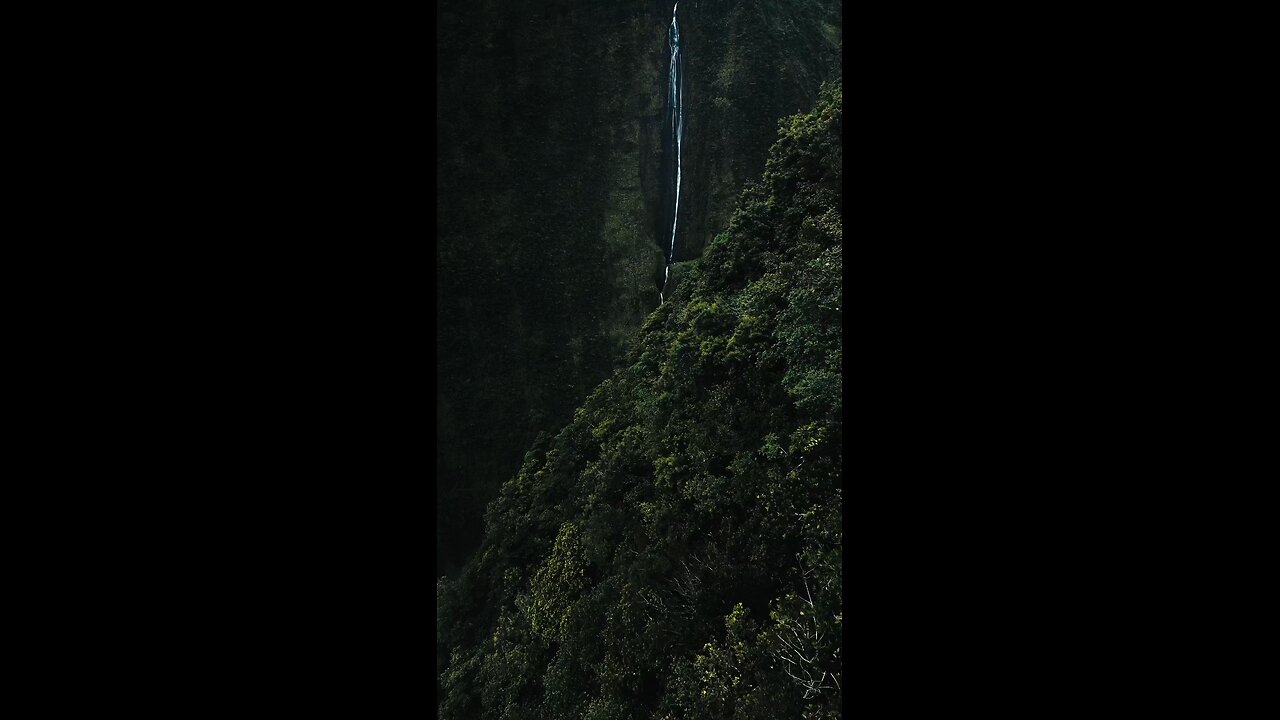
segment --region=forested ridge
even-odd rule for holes
[[[662,224],[667,208],[666,95],[673,0],[441,0],[436,5],[436,264],[436,401],[437,563],[452,576],[479,545],[484,509],[516,471],[538,432],[554,432],[569,422],[590,391],[618,367],[627,344],[658,301],[668,240]],[[684,281],[685,267],[726,224],[745,183],[760,176],[778,119],[812,107],[822,81],[834,78],[840,55],[841,4],[833,0],[687,0],[679,6],[686,55],[684,172],[679,240],[672,287]]]
[[[594,390],[558,435],[539,434],[520,469],[485,512],[483,541],[460,574],[437,582],[437,674],[441,718],[465,719],[836,718],[842,705],[841,442],[842,91],[838,81],[826,85],[814,110],[782,121],[762,177],[744,190],[726,231],[716,236],[667,302],[650,313],[632,338],[620,368]]]

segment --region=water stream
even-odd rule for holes
[[[674,202],[669,249],[666,255],[666,263],[663,286],[660,292],[660,302],[664,301],[672,265],[675,260],[675,254],[682,173],[682,147],[684,127],[683,106],[683,59],[681,50],[677,2],[673,9],[672,19],[668,34],[671,54],[669,69],[668,111],[672,144],[675,153],[674,172]]]

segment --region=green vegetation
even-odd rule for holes
[[[631,337],[657,303],[665,247],[657,238],[662,209],[661,161],[671,1],[441,0],[437,5],[437,452],[437,563],[452,576],[479,544],[485,507],[520,467],[522,457],[540,431],[553,431],[567,423],[590,391],[618,367]],[[746,180],[759,177],[778,119],[813,105],[821,80],[831,77],[839,57],[828,30],[840,24],[840,4],[832,0],[699,0],[680,5],[688,48],[685,183],[688,206],[680,257],[696,257],[712,234],[722,229]],[[713,77],[729,65],[736,83],[713,91]]]
[[[540,434],[486,513],[483,543],[459,575],[438,580],[437,667],[442,719],[556,720],[837,718],[842,705],[841,352],[841,88],[826,86],[814,111],[784,120],[760,180],[742,192],[738,209],[698,262],[685,264],[673,298],[649,314],[629,345],[623,365],[597,386],[558,435]]]

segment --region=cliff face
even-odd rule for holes
[[[811,109],[823,81],[831,79],[840,65],[841,3],[812,0],[685,0],[679,8],[686,37],[686,87],[687,121],[685,163],[688,191],[682,200],[690,210],[682,221],[688,229],[686,252],[678,254],[681,260],[700,256],[707,242],[725,227],[745,183],[761,174],[769,147],[776,139],[779,119]]]
[[[610,372],[632,332],[656,305],[662,276],[663,152],[670,2],[537,0],[443,0],[437,4],[437,405],[438,558],[443,573],[452,572],[479,541],[483,506],[516,471],[538,432],[562,426],[589,391]],[[714,232],[722,229],[745,180],[759,175],[779,118],[812,105],[821,81],[834,74],[839,55],[840,4],[829,0],[684,0],[679,9],[687,54],[685,174],[678,259],[695,258]]]

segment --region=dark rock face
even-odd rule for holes
[[[561,427],[589,391],[610,372],[629,335],[657,304],[663,276],[665,102],[669,54],[667,35],[673,2],[442,0],[437,5],[437,406],[438,559],[442,573],[452,572],[480,540],[483,507],[515,472],[537,433]],[[811,106],[821,82],[837,72],[841,10],[835,0],[683,0],[680,9],[682,44],[686,51],[684,170],[677,259],[692,259],[725,224],[745,181],[760,174],[779,118]]]
[[[686,128],[684,162],[688,212],[686,252],[680,259],[698,257],[706,243],[724,228],[745,183],[762,173],[768,149],[776,137],[778,119],[812,108],[822,82],[831,79],[839,68],[842,11],[839,3],[802,0],[685,0],[680,9],[686,49]]]

